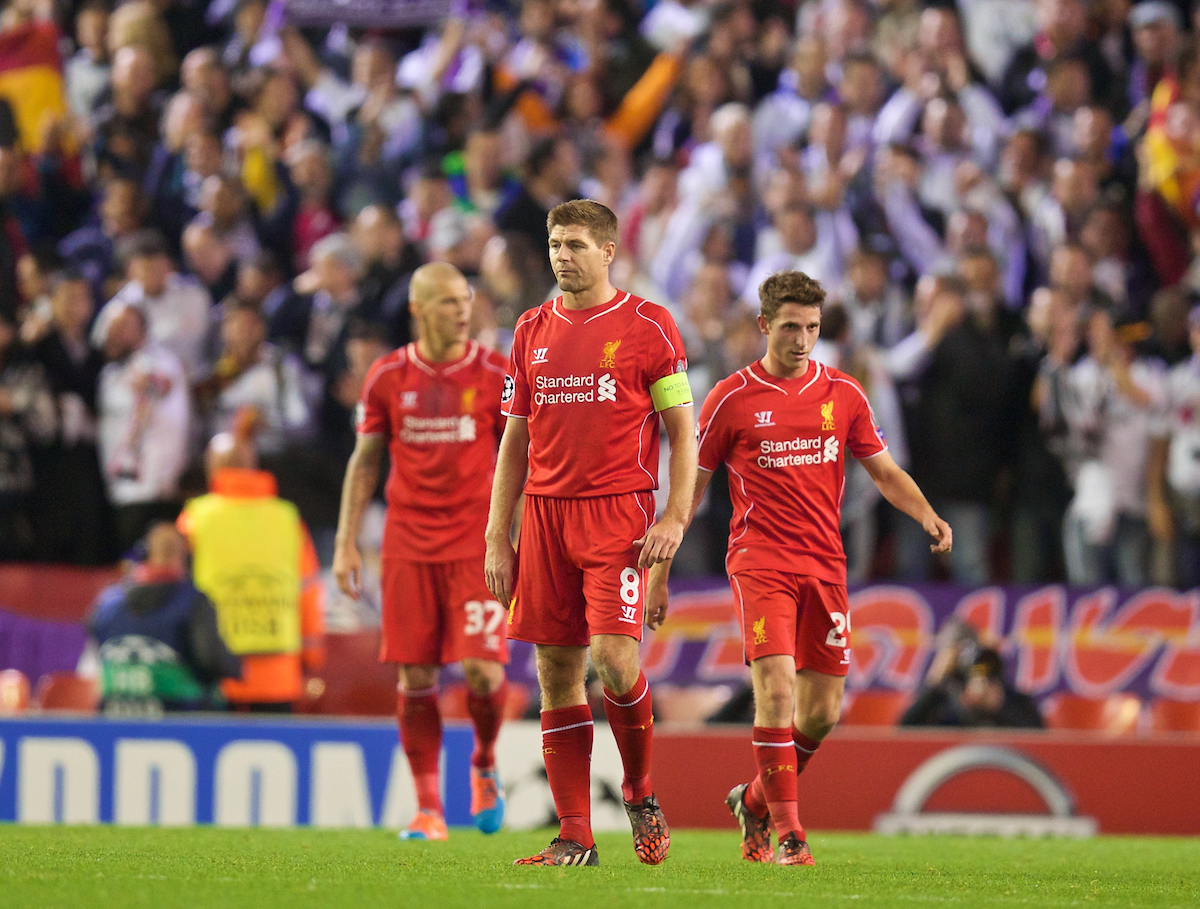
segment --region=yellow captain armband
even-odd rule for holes
[[[660,379],[651,385],[650,390],[653,404],[655,411],[660,412],[673,407],[693,403],[693,398],[686,372],[678,372]]]

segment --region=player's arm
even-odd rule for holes
[[[511,605],[514,588],[513,578],[516,553],[511,538],[515,510],[526,480],[528,465],[529,433],[527,419],[509,416],[499,447],[486,532],[485,578],[489,590],[506,608]]]
[[[657,630],[664,623],[668,609],[668,580],[672,559],[669,558],[652,566],[648,574],[644,622],[651,630]],[[713,473],[703,468],[698,468],[693,489],[692,501],[685,528],[689,526],[703,498]]]
[[[952,544],[952,532],[948,523],[938,516],[915,482],[894,460],[887,449],[860,461],[884,497],[891,504],[918,522],[937,541],[931,545],[932,552],[950,552]]]
[[[666,427],[670,447],[668,500],[662,515],[639,541],[634,542],[642,547],[639,562],[639,568],[648,568],[673,557],[680,544],[691,514],[689,507],[697,476],[697,447],[693,408],[690,402],[663,410],[661,416]]]
[[[377,487],[386,441],[382,434],[359,434],[355,448],[349,460],[344,480],[336,538],[333,568],[339,588],[354,599],[359,598],[362,561],[356,545],[364,513]]]

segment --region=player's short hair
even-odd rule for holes
[[[599,202],[588,199],[564,202],[551,210],[547,218],[547,232],[558,226],[578,226],[586,229],[598,246],[602,247],[609,243],[617,244],[619,233],[617,216],[606,206]]]
[[[814,306],[819,309],[823,308],[826,292],[819,282],[801,271],[783,271],[770,276],[760,284],[758,290],[760,301],[760,313],[768,324],[772,322],[783,305],[789,303],[804,306]]]

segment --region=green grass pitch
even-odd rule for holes
[[[763,906],[776,897],[807,907],[961,906],[966,907],[1200,907],[1200,839],[1100,838],[1089,841],[811,834],[816,868],[778,868],[741,862],[735,831],[675,831],[669,860],[658,868],[638,865],[627,834],[603,834],[598,840],[601,868],[512,868],[511,859],[543,848],[551,832],[504,832],[491,837],[455,829],[448,844],[403,843],[387,831],[355,831],[20,827],[0,825],[0,907],[48,909],[215,907],[226,909],[275,907],[412,907],[484,909],[702,907]]]

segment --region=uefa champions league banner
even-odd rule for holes
[[[1146,698],[1200,700],[1200,590],[1183,592],[1158,587],[1130,592],[1110,587],[1080,591],[1062,586],[997,586],[975,589],[942,584],[853,586],[850,591],[851,661],[848,683],[852,689],[880,688],[914,692],[920,685],[935,649],[937,632],[953,617],[963,619],[999,642],[1016,687],[1038,697],[1064,691],[1097,698],[1124,690]],[[748,679],[736,612],[728,583],[716,581],[672,585],[671,606],[663,629],[645,634],[642,646],[643,667],[650,681],[680,685],[739,684]],[[530,685],[536,680],[531,646],[513,643],[510,677]]]

